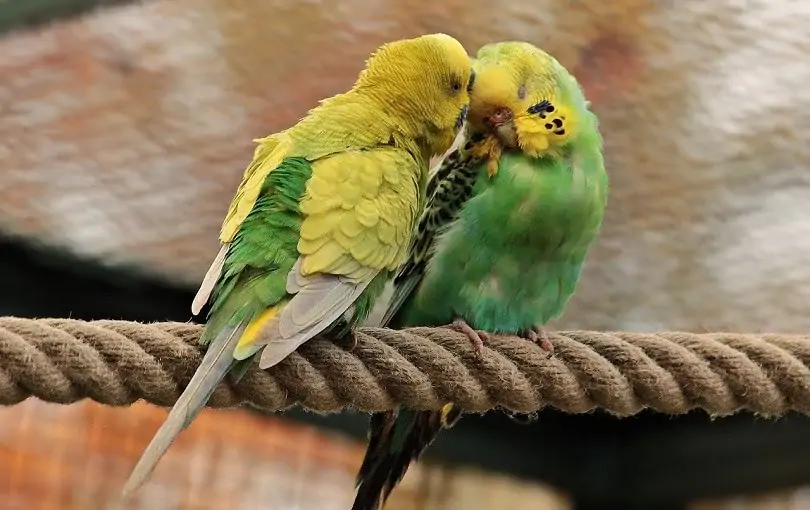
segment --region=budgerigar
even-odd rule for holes
[[[477,80],[473,90],[465,145],[448,155],[428,185],[428,201],[407,261],[395,278],[395,290],[382,324],[391,327],[451,325],[470,337],[479,353],[487,339],[487,332],[519,335],[552,350],[543,327],[548,321],[561,316],[576,287],[587,254],[600,229],[608,195],[608,181],[603,162],[602,143],[597,120],[574,77],[553,57],[526,42],[504,42],[482,46],[474,63]],[[416,460],[442,429],[454,425],[462,411],[450,403],[440,411],[396,410],[371,416],[368,450],[358,476],[358,490],[353,510],[375,510],[383,504],[412,461]]]
[[[191,308],[195,315],[208,303],[211,307],[200,343],[209,346],[200,366],[130,475],[123,494],[131,492],[144,482],[177,435],[188,426],[228,372],[239,378],[255,358],[262,369],[275,365],[308,340],[323,332],[345,339],[355,325],[364,319],[389,278],[405,259],[418,216],[424,204],[429,158],[447,151],[462,126],[469,108],[469,90],[473,76],[471,59],[458,40],[443,34],[433,34],[384,44],[372,55],[350,91],[324,100],[293,127],[260,140],[220,231],[221,249],[205,277]]]

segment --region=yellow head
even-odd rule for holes
[[[584,122],[588,122],[586,101],[577,80],[553,57],[529,43],[509,41],[485,45],[479,51],[473,65],[476,75],[476,82],[473,90],[467,132],[469,138],[482,140],[473,149],[476,156],[489,158],[491,162],[497,161],[503,147],[518,148],[533,157],[557,153],[577,137]],[[491,176],[496,171],[497,165],[488,165]]]
[[[369,59],[365,68],[360,75],[354,89],[365,94],[379,104],[384,115],[390,117],[391,124],[405,137],[417,140],[431,155],[444,153],[452,144],[467,115],[473,78],[472,63],[465,49],[456,39],[444,34],[430,34],[411,39],[395,41],[381,46]]]

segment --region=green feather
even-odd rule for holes
[[[299,205],[312,171],[311,163],[303,158],[287,158],[266,177],[255,205],[244,221],[229,248],[225,261],[222,276],[212,292],[211,307],[205,329],[200,341],[207,345],[221,330],[244,321],[248,322],[267,308],[277,303],[286,295],[286,278],[299,255],[297,248],[302,220]]]

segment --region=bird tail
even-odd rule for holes
[[[234,363],[233,352],[247,325],[245,320],[236,325],[225,328],[215,336],[203,358],[202,362],[186,388],[170,411],[168,416],[138,461],[127,481],[122,492],[124,498],[140,487],[148,478],[159,460],[166,452],[179,433],[186,428],[202,409]]]
[[[357,477],[357,491],[352,510],[380,510],[382,506],[398,483],[402,480],[411,462],[417,460],[442,429],[453,427],[461,415],[461,409],[447,403],[441,411],[417,411],[404,409],[372,414],[370,421],[369,444]]]

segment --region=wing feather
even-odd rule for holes
[[[305,342],[328,328],[352,307],[374,278],[382,272],[395,270],[403,261],[408,243],[398,232],[412,232],[416,222],[419,201],[418,177],[425,169],[406,151],[391,146],[370,151],[351,151],[335,154],[313,163],[312,174],[299,208],[304,216],[298,248],[300,256],[286,278],[286,291],[293,295],[281,312],[264,330],[256,345],[263,345],[259,366],[264,369],[279,362]]]
[[[242,224],[252,210],[259,196],[263,184],[268,174],[280,165],[288,153],[290,146],[288,139],[283,132],[260,139],[253,140],[258,144],[254,151],[253,159],[246,169],[221,227],[220,236],[221,248],[208,270],[192,302],[191,310],[193,315],[198,315],[209,300],[221,276],[230,244],[233,240]]]
[[[418,175],[423,171],[419,164],[407,151],[393,147],[385,147],[370,151],[349,151],[328,157],[313,163],[313,175],[308,184],[306,194],[299,207],[305,218],[302,224],[299,251],[303,257],[301,268],[303,274],[328,273],[346,277],[353,281],[366,280],[382,270],[395,270],[402,262],[402,247],[409,241],[396,233],[413,231],[419,208],[418,189],[416,181],[408,175]]]

